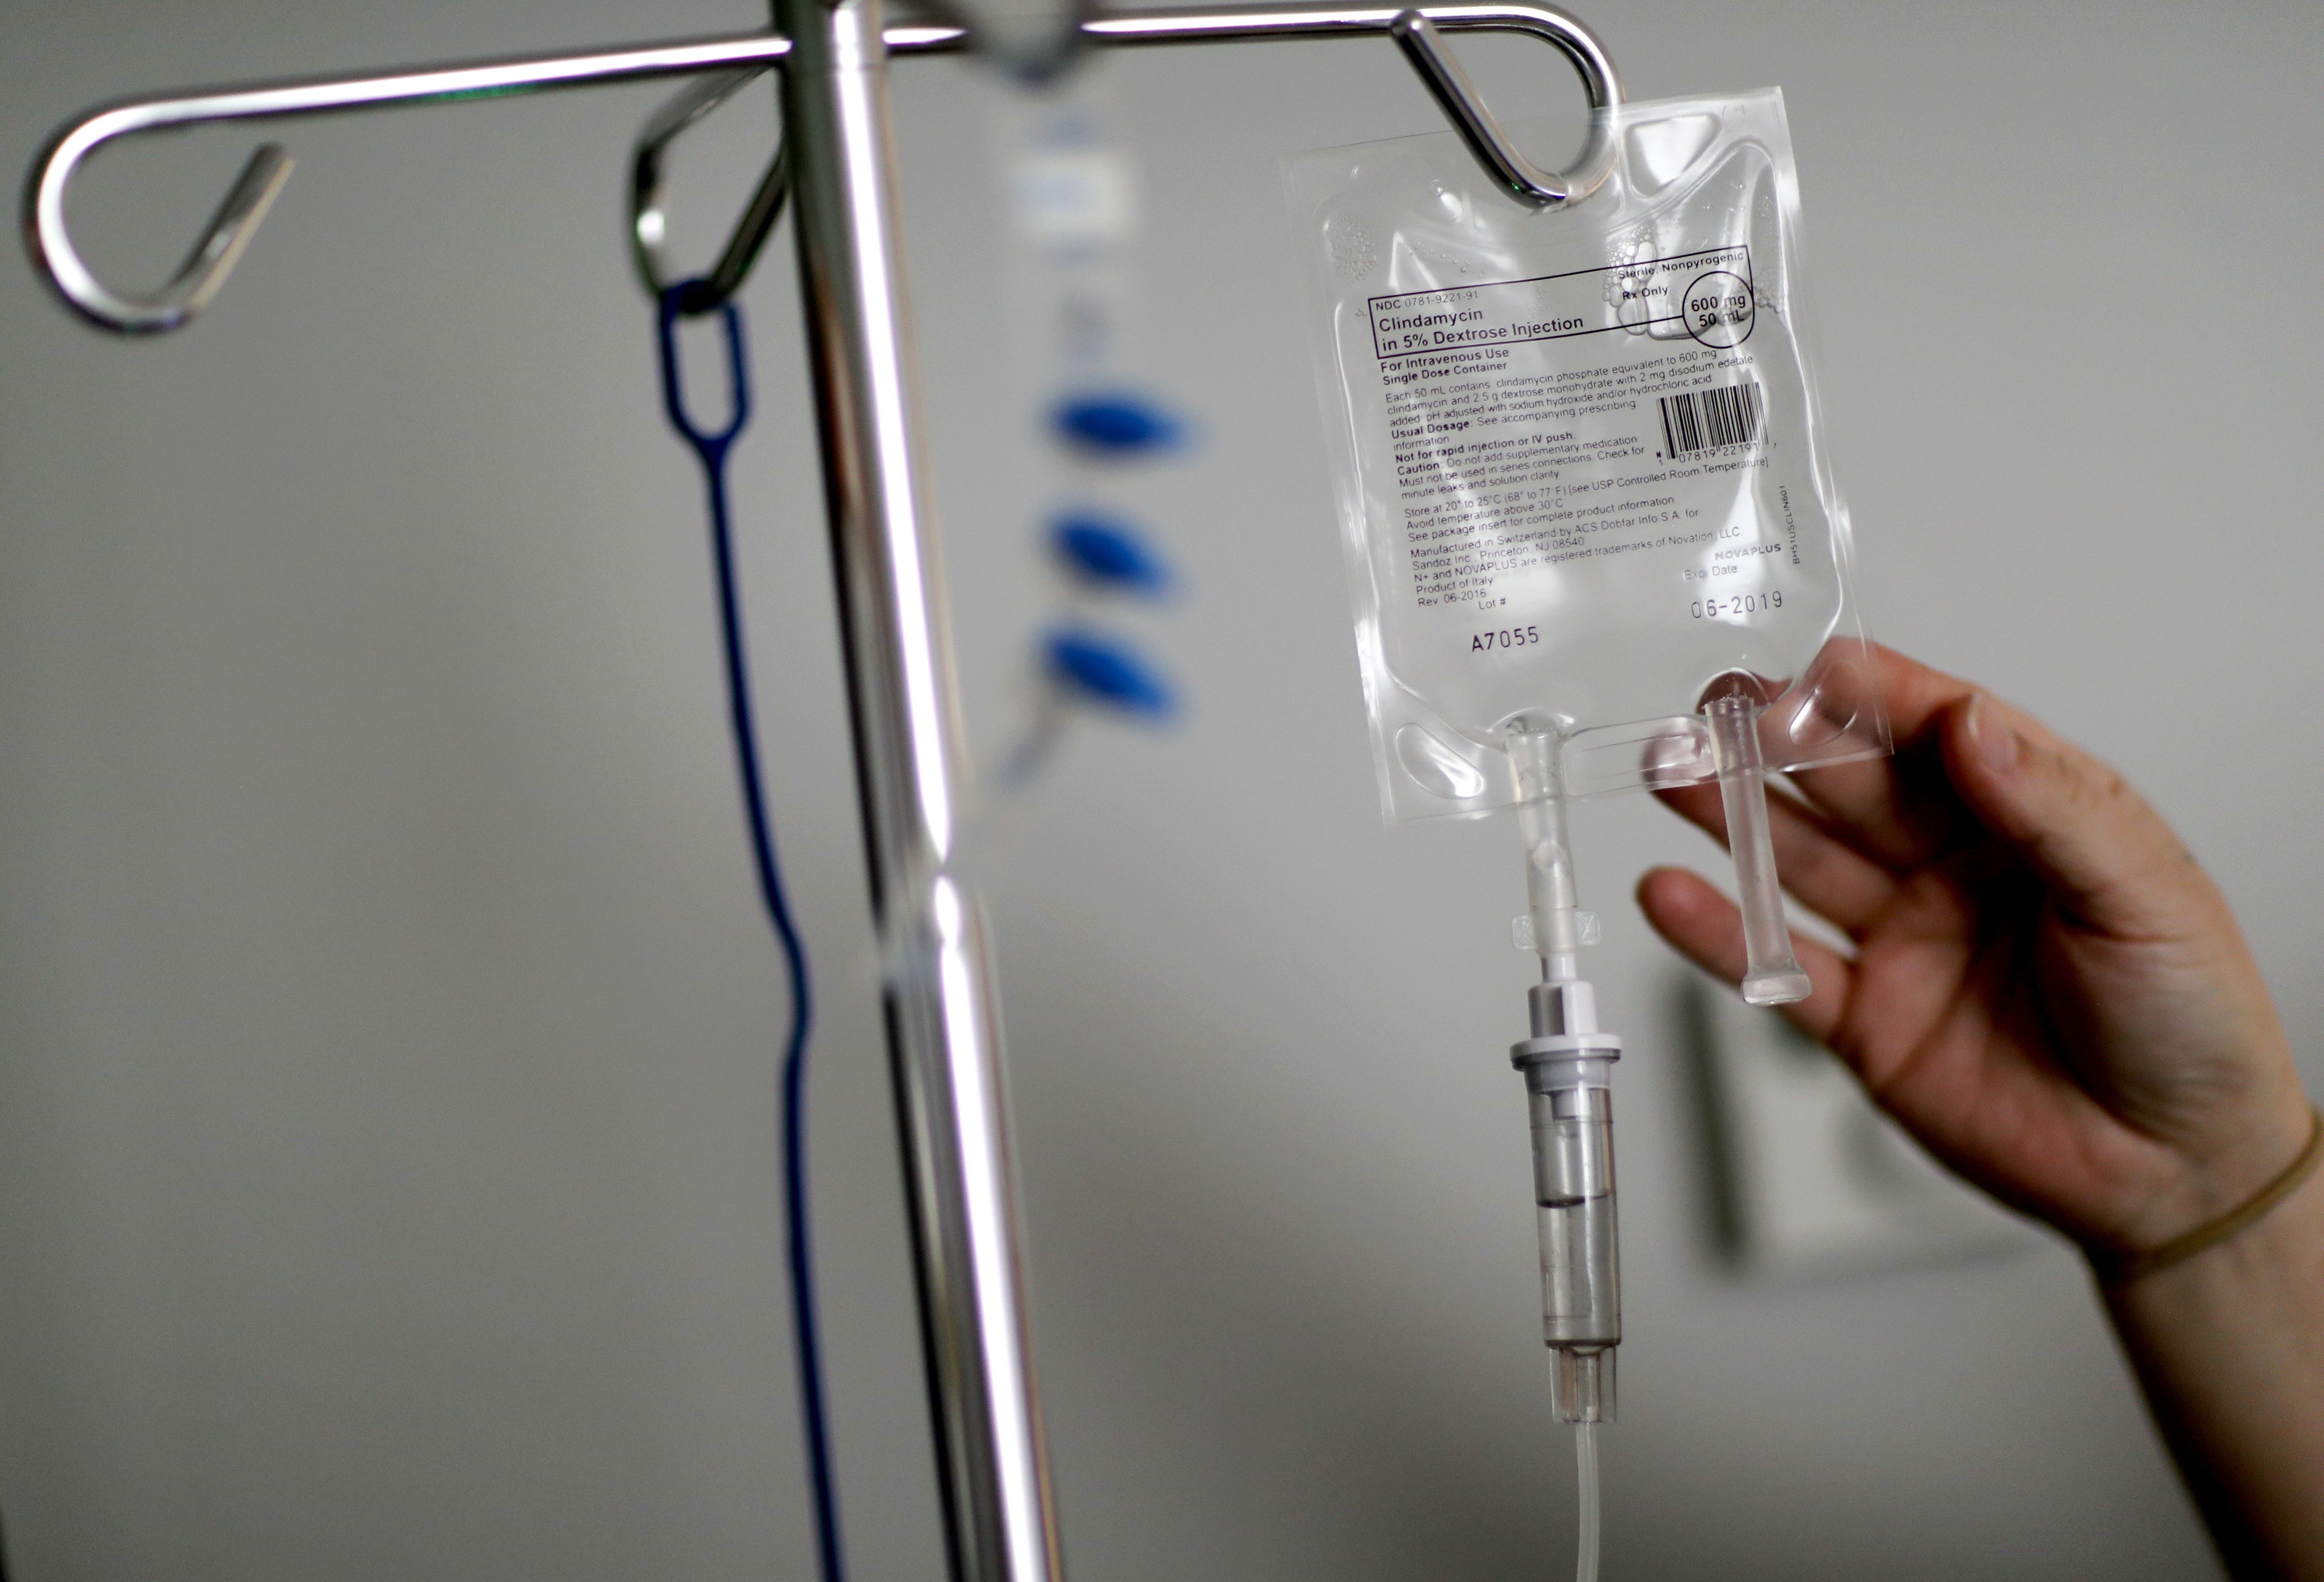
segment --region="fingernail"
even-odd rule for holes
[[[1997,773],[2008,772],[2017,763],[2021,743],[2015,730],[1998,717],[1980,693],[1973,698],[1967,721],[1969,732],[1987,766]]]

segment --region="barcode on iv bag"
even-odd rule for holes
[[[1665,457],[1674,459],[1702,450],[1750,443],[1758,438],[1760,420],[1760,385],[1754,381],[1731,386],[1712,388],[1660,398],[1658,402],[1666,443]]]

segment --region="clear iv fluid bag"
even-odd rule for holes
[[[1561,210],[1527,209],[1489,183],[1458,138],[1444,133],[1314,153],[1289,162],[1286,185],[1305,272],[1382,800],[1390,819],[1481,812],[1517,798],[1505,745],[1513,727],[1557,735],[1568,795],[1713,780],[1721,759],[1704,706],[1723,696],[1743,700],[1764,771],[1834,763],[1886,751],[1886,726],[1861,678],[1866,645],[1849,588],[1848,523],[1821,439],[1812,329],[1798,256],[1798,198],[1781,94],[1766,91],[1623,106],[1620,163],[1600,191]]]

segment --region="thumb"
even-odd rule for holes
[[[2029,717],[1980,691],[1954,706],[1945,735],[1947,767],[1954,786],[1983,825],[2015,847],[2065,909],[2088,927],[2119,937],[2175,937],[2203,927],[2212,886],[2163,819],[2109,766],[2051,733]]]

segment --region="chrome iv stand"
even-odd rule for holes
[[[771,32],[568,54],[222,88],[104,105],[60,128],[32,165],[23,197],[23,231],[35,265],[69,308],[103,329],[134,335],[177,329],[215,297],[290,171],[290,158],[271,143],[256,151],[183,265],[158,292],[131,295],[100,282],[75,249],[64,220],[67,185],[91,153],[121,137],[186,125],[442,103],[602,84],[712,74],[649,123],[632,176],[641,264],[655,279],[659,156],[669,141],[757,72],[780,71],[783,146],[712,273],[704,310],[738,285],[788,193],[793,206],[875,924],[899,945],[883,995],[908,1179],[925,1355],[951,1572],[956,1582],[1058,1582],[1062,1573],[1030,1345],[1002,1066],[980,910],[949,869],[969,785],[936,523],[927,500],[886,82],[888,60],[972,48],[968,29],[948,23],[882,25],[881,0],[773,0]],[[1487,173],[1516,201],[1546,210],[1594,191],[1614,167],[1619,80],[1605,50],[1578,21],[1544,5],[1333,8],[1273,4],[1241,9],[1150,9],[1083,17],[1084,44],[1120,47],[1386,34],[1397,42]],[[1513,147],[1439,38],[1438,30],[1515,32],[1555,44],[1579,72],[1592,112],[1583,152],[1563,172],[1541,171]]]

